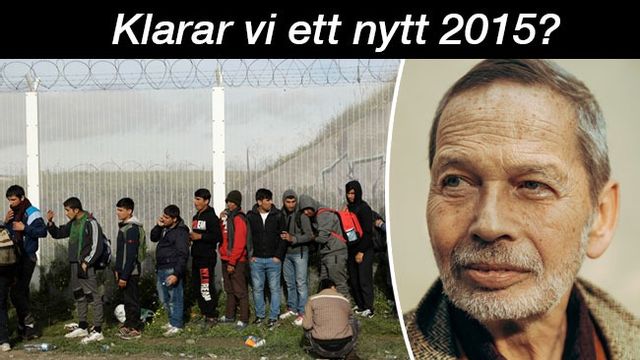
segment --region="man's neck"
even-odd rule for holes
[[[485,323],[484,325],[492,336],[497,349],[506,359],[562,359],[567,331],[567,316],[566,312],[570,294],[569,290],[561,299],[558,304],[545,314],[525,319],[513,321],[498,321]]]

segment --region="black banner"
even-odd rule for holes
[[[466,58],[491,57],[580,58],[627,58],[640,57],[636,13],[627,9],[611,6],[588,7],[544,6],[532,2],[520,3],[518,7],[480,6],[474,8],[426,4],[420,7],[409,7],[345,9],[328,7],[317,9],[268,6],[227,9],[205,9],[200,6],[177,4],[171,7],[155,8],[110,6],[106,8],[99,5],[88,8],[59,7],[46,9],[34,4],[32,9],[20,8],[5,14],[0,26],[2,37],[2,58],[88,58],[123,58],[127,57],[176,58],[357,58]]]

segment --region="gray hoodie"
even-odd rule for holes
[[[284,192],[282,198],[283,203],[282,212],[285,218],[285,222],[287,230],[293,237],[293,241],[289,245],[287,249],[287,254],[301,254],[301,252],[315,237],[312,226],[311,221],[307,216],[303,214],[298,202],[293,212],[289,213],[284,205],[285,199],[292,197],[298,199],[296,192],[290,189]]]
[[[339,218],[336,214],[331,211],[319,211],[320,209],[327,208],[314,199],[307,195],[300,195],[299,208],[302,210],[309,208],[313,209],[317,213],[314,217],[317,225],[318,234],[315,241],[320,244],[320,254],[324,256],[328,254],[344,253],[346,256],[347,250],[347,245],[336,236],[333,234],[342,234],[342,231]]]

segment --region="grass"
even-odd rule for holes
[[[80,344],[78,339],[65,339],[63,326],[66,321],[57,322],[43,328],[42,338],[31,342],[47,342],[56,345],[58,349],[40,356],[71,358],[95,357],[118,358],[130,357],[135,358],[238,359],[313,359],[302,348],[303,330],[291,324],[292,320],[280,321],[280,325],[274,330],[269,330],[264,326],[251,325],[241,331],[237,331],[234,325],[220,324],[212,328],[202,328],[200,316],[195,314],[199,310],[194,305],[192,320],[186,324],[185,329],[182,333],[171,338],[163,338],[161,326],[167,322],[167,317],[162,308],[158,311],[154,322],[147,325],[141,339],[133,340],[122,340],[116,335],[118,326],[114,323],[104,324],[105,341],[86,345]],[[376,292],[376,316],[371,319],[361,319],[361,331],[356,351],[361,359],[408,359],[398,319],[391,316],[389,307],[381,292]],[[254,349],[244,345],[244,338],[249,335],[257,336],[266,340],[266,345]],[[28,356],[19,342],[12,353],[15,357]],[[221,293],[219,310],[223,311],[225,296]]]

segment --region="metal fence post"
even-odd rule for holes
[[[26,141],[27,188],[26,191],[29,199],[34,206],[40,208],[41,201],[40,196],[40,170],[39,147],[38,110],[38,99],[37,88],[32,88],[31,91],[25,93]],[[39,287],[40,272],[37,266],[32,278],[31,284]],[[38,260],[37,265],[41,264],[40,253],[40,248],[37,253]]]
[[[217,86],[212,87],[212,150],[213,190],[212,194],[213,198],[213,206],[218,213],[225,208],[225,204],[224,200],[226,196],[225,153],[225,100],[224,89],[222,85],[222,76],[220,68],[216,69]]]

